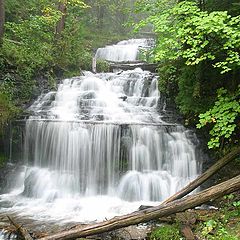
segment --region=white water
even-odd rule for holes
[[[87,72],[82,76],[65,80],[59,86],[57,91],[42,95],[30,108],[32,115],[26,123],[24,165],[15,180],[15,184],[10,193],[0,196],[1,211],[29,217],[38,220],[52,220],[64,223],[72,221],[85,222],[108,219],[118,215],[126,214],[138,209],[139,205],[155,205],[180,189],[198,174],[196,156],[196,147],[193,142],[195,138],[194,134],[180,125],[168,124],[161,120],[162,115],[158,112],[159,96],[157,84],[157,77],[140,69],[118,73],[94,74]]]
[[[115,45],[106,46],[106,47],[98,49],[95,56],[97,59],[101,59],[109,61],[118,62],[134,61],[138,60],[139,52],[141,48],[148,48],[152,47],[154,43],[153,39],[130,39],[132,40],[128,40],[122,41]]]

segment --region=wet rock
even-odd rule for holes
[[[9,189],[11,186],[12,179],[14,179],[14,175],[16,170],[18,167],[18,166],[13,164],[8,163],[6,164],[0,168],[0,194],[3,194],[9,191]]]

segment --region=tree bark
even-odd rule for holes
[[[163,202],[163,204],[168,203],[177,199],[179,199],[185,196],[189,193],[196,189],[198,187],[212,176],[218,171],[226,165],[231,161],[237,157],[240,153],[240,147],[239,147],[232,151],[228,154],[219,160],[205,172],[193,181],[188,184],[188,185],[178,192]]]
[[[137,224],[149,221],[149,220],[156,219],[161,217],[168,216],[175,213],[184,211],[187,209],[195,207],[209,201],[225,195],[231,193],[240,189],[240,175],[236,177],[224,182],[205,190],[194,195],[188,196],[182,199],[176,200],[167,204],[162,205],[154,207],[141,211],[134,212],[130,214],[114,218],[110,220],[85,227],[81,228],[77,227],[77,228],[66,231],[45,237],[39,239],[42,240],[57,240],[74,239],[98,234]]]
[[[4,0],[0,0],[0,45],[2,44],[4,33],[5,16],[5,7]]]
[[[61,18],[57,24],[56,29],[56,36],[58,39],[65,27],[65,23],[67,11],[67,0],[63,0],[65,1],[60,1],[58,7],[58,9],[62,14]]]

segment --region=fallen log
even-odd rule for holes
[[[194,190],[206,181],[218,171],[226,165],[231,161],[237,157],[240,153],[240,147],[237,148],[219,160],[212,166],[206,171],[201,175],[191,182],[186,186],[175,194],[170,197],[163,202],[162,204],[168,203],[181,198],[185,196]]]
[[[77,228],[62,232],[51,235],[46,237],[40,238],[40,240],[59,240],[74,239],[82,237],[85,237],[102,233],[107,232],[121,228],[149,221],[155,219],[163,217],[168,216],[175,213],[184,211],[187,209],[195,207],[211,200],[213,200],[224,195],[231,193],[240,189],[240,175],[236,177],[224,182],[209,188],[196,194],[188,196],[182,199],[179,199],[169,203],[162,205],[150,208],[145,210],[134,212],[130,214],[114,218],[110,220],[98,223],[81,228],[77,227]]]
[[[12,225],[16,228],[17,233],[19,233],[19,234],[23,239],[28,240],[33,240],[33,239],[27,230],[28,229],[26,229],[20,225],[15,222],[10,216],[7,216]]]

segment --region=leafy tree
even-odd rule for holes
[[[220,68],[223,74],[240,66],[239,56],[240,40],[240,16],[232,17],[225,12],[212,12],[210,13],[200,10],[195,3],[188,1],[183,1],[168,9],[150,16],[150,17],[146,20],[154,25],[154,31],[158,34],[158,39],[155,57],[156,61],[173,60],[180,58],[184,59],[186,65],[198,65],[200,62],[208,60],[212,61],[214,67]]]
[[[87,8],[88,7],[83,1],[79,0],[61,0],[59,1],[58,2],[58,9],[61,14],[61,17],[58,22],[56,28],[56,36],[58,37],[64,29],[66,20],[67,12],[68,7],[71,6],[83,8]]]
[[[240,113],[240,86],[237,91],[233,94],[229,93],[227,90],[222,88],[218,90],[217,100],[212,108],[206,112],[200,115],[200,122],[196,127],[201,128],[207,126],[211,128],[210,132],[211,138],[208,144],[209,148],[222,147],[228,141],[232,141],[231,137],[235,134],[235,130],[239,128],[238,124]],[[238,143],[239,139],[236,135],[235,138],[234,143]]]
[[[10,100],[8,96],[2,93],[0,93],[0,136],[2,135],[2,131],[4,126],[6,122],[15,116],[19,111],[19,109],[15,107],[11,100]]]

